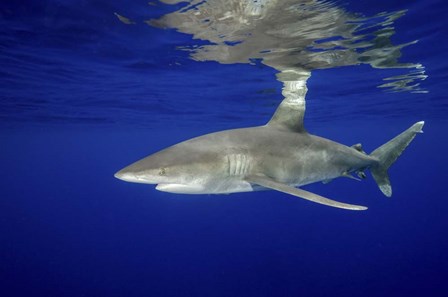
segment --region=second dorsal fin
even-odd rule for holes
[[[364,151],[361,143],[358,143],[351,146],[351,147],[360,152],[366,154],[365,151]]]

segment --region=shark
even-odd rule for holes
[[[351,210],[367,210],[365,206],[339,202],[305,190],[300,187],[317,182],[328,182],[339,177],[346,177],[359,180],[366,178],[365,170],[369,170],[382,193],[389,198],[392,194],[392,189],[388,174],[388,170],[418,133],[422,133],[423,121],[419,121],[397,136],[368,154],[363,149],[361,144],[348,146],[308,133],[304,126],[305,106],[286,98],[280,104],[267,124],[260,126],[227,130],[204,135],[184,141],[148,156],[116,172],[115,177],[124,181],[148,184],[156,184],[156,190],[181,194],[224,194],[265,190],[274,190],[327,206]]]

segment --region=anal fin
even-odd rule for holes
[[[246,176],[244,179],[248,182],[259,185],[263,187],[278,191],[285,193],[307,200],[317,203],[337,208],[352,210],[366,210],[368,207],[358,205],[354,205],[335,201],[313,193],[303,190],[304,189],[295,188],[285,184],[277,182],[270,178],[265,176],[252,175],[250,176]]]
[[[356,177],[355,177],[349,173],[347,172],[345,172],[340,175],[343,177],[344,177],[356,180],[357,181],[361,181],[361,179]]]

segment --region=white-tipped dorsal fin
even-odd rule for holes
[[[273,116],[267,125],[275,128],[288,130],[300,133],[306,131],[303,124],[306,106],[305,97],[307,90],[306,82],[310,75],[310,71],[295,69],[291,69],[287,70],[284,70],[277,75],[277,77],[283,84],[282,95],[285,97],[278,107]]]
[[[305,109],[305,101],[302,105],[291,101],[285,98],[281,103],[274,114],[270,121],[268,122],[268,126],[275,127],[275,128],[284,129],[300,133],[306,131],[303,124]]]
[[[275,190],[308,200],[317,203],[337,208],[352,210],[366,210],[368,207],[358,205],[354,205],[335,201],[301,189],[295,188],[285,184],[277,182],[270,178],[265,176],[256,175],[253,175],[245,177],[245,181],[255,184],[259,185],[263,187]]]

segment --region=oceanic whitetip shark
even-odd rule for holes
[[[361,179],[366,177],[364,171],[369,169],[383,194],[389,197],[393,194],[387,171],[413,139],[417,133],[422,133],[423,121],[417,122],[405,131],[369,154],[365,153],[359,144],[350,147],[307,133],[303,124],[305,108],[285,98],[267,124],[262,126],[221,131],[197,137],[172,146],[140,160],[117,172],[114,176],[125,181],[138,183],[157,184],[156,189],[165,192],[188,194],[215,194],[244,192],[272,189],[314,202],[334,207],[353,210],[364,210],[368,207],[338,202],[304,190],[297,187],[320,181],[327,182],[338,177],[350,177],[356,179],[355,174]]]

